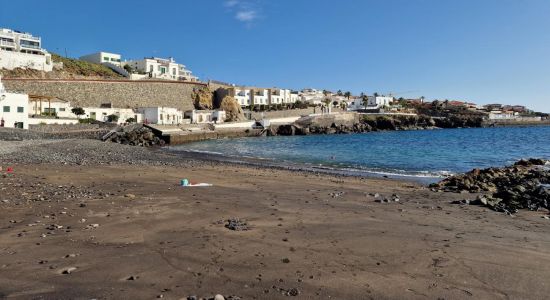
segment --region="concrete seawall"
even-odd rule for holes
[[[37,95],[53,96],[63,100],[70,101],[72,106],[79,106],[84,107],[88,106],[97,107],[103,103],[112,103],[113,107],[124,108],[129,108],[153,106],[162,106],[179,108],[184,111],[193,109],[192,93],[195,88],[206,87],[204,83],[169,81],[151,81],[109,80],[83,80],[31,79],[2,79],[7,90],[11,91]]]

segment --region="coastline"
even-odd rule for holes
[[[298,291],[297,299],[324,298],[340,299],[453,298],[473,297],[487,299],[516,298],[531,299],[544,298],[550,291],[544,283],[550,272],[545,266],[550,264],[550,238],[547,234],[550,224],[536,212],[522,211],[513,218],[479,207],[454,205],[449,202],[476,196],[474,194],[436,193],[416,183],[392,179],[364,178],[295,171],[184,158],[161,151],[88,140],[63,140],[11,148],[0,155],[3,166],[12,165],[16,171],[12,175],[1,179],[0,208],[2,252],[0,259],[0,296],[22,299],[44,298],[151,298],[184,299],[189,296],[208,297],[219,294],[236,299],[286,299],[290,291]],[[236,217],[247,220],[250,231],[232,231],[224,227],[225,220]],[[178,183],[182,178],[214,185],[206,188],[181,188]],[[377,203],[376,194],[386,197],[399,196],[399,202]]]

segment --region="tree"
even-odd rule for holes
[[[328,107],[331,101],[331,99],[327,97],[327,99],[326,97],[323,101],[326,107],[327,106]]]
[[[107,116],[107,122],[115,123],[118,122],[119,116],[114,114],[112,114]]]
[[[128,73],[132,74],[134,71],[132,67],[128,64],[127,64],[123,67]]]
[[[348,91],[346,92],[345,92],[344,96],[349,100],[352,94],[350,94],[352,93]]]
[[[136,119],[132,117],[130,119],[129,117],[126,121],[126,123],[136,123]]]
[[[337,95],[339,96],[343,96],[343,92],[340,90],[338,90]]]
[[[79,107],[76,107],[71,109],[71,112],[77,116],[77,118],[81,118],[79,117],[85,114],[85,110],[83,108]]]
[[[379,95],[376,91],[374,94],[374,97],[378,97]]]

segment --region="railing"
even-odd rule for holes
[[[30,45],[24,44],[20,44],[20,47],[25,48],[40,50],[42,50],[40,46]]]
[[[0,46],[5,46],[14,47],[17,45],[13,42],[4,41],[0,40]]]

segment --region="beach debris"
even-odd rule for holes
[[[69,267],[67,268],[63,270],[62,270],[61,274],[67,275],[72,273],[78,269],[75,267]]]
[[[250,230],[250,228],[246,220],[237,218],[231,218],[225,221],[228,223],[224,226],[228,229],[235,231],[246,231]]]
[[[338,198],[344,195],[346,193],[344,192],[335,192],[328,194],[333,198]]]
[[[550,170],[548,161],[541,159],[531,159],[527,160],[521,160],[510,166],[501,168],[475,169],[465,174],[448,177],[440,182],[430,185],[430,188],[440,191],[451,192],[459,192],[483,193],[474,200],[467,200],[451,202],[456,204],[471,205],[479,205],[484,206],[496,211],[511,214],[515,213],[520,209],[526,209],[534,211],[545,209],[550,209]]]
[[[386,203],[399,202],[400,200],[399,196],[397,194],[393,194],[390,198],[381,196],[383,195],[377,194],[375,196],[375,202],[380,203]]]
[[[290,263],[290,259],[286,258],[284,258],[283,257],[282,262],[286,264]]]
[[[90,224],[86,226],[85,229],[95,229],[99,227],[99,224]]]
[[[129,193],[124,195],[125,198],[134,199],[136,198],[136,195]]]

